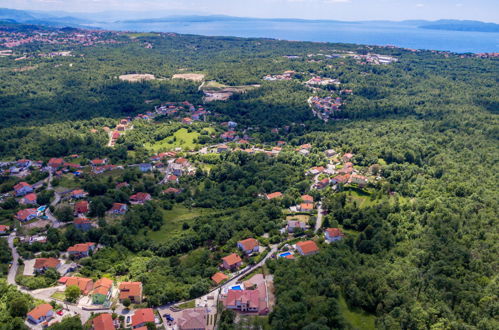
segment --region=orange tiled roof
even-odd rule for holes
[[[43,304],[36,307],[26,315],[33,317],[32,318],[36,320],[37,320],[41,317],[47,315],[48,312],[54,308],[49,304]]]
[[[308,254],[310,253],[317,252],[319,249],[314,241],[310,241],[304,241],[296,243],[296,246],[300,248],[303,254]]]
[[[221,259],[225,262],[230,266],[234,265],[240,262],[242,262],[242,259],[237,254],[233,253]]]
[[[217,284],[219,284],[224,281],[228,279],[228,276],[226,274],[219,272],[215,274],[210,278]]]

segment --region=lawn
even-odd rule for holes
[[[181,128],[172,135],[160,141],[158,141],[152,144],[148,143],[145,145],[146,149],[156,152],[171,150],[179,147],[185,150],[191,150],[199,145],[194,142],[200,135],[200,133],[193,131],[189,133],[186,128]]]
[[[355,188],[351,187],[346,191],[350,201],[354,202],[355,201],[359,207],[366,207],[371,206],[375,204],[375,202],[370,199],[371,194],[367,191],[359,188]]]
[[[297,220],[301,222],[308,223],[310,216],[308,215],[298,214],[296,215],[288,215],[286,218],[286,220]]]
[[[192,224],[192,220],[197,217],[201,215],[209,213],[214,211],[207,209],[194,209],[190,210],[182,205],[177,205],[171,210],[163,210],[163,218],[164,222],[163,225],[159,231],[148,231],[146,236],[150,239],[159,243],[164,242],[168,240],[174,236],[182,232],[182,225],[185,223]]]
[[[177,307],[180,309],[195,308],[195,300],[191,300],[191,301],[186,302],[179,305]]]
[[[78,188],[82,185],[80,183],[75,181],[74,178],[75,177],[71,174],[69,175],[64,175],[60,178],[56,179],[59,183],[56,189],[57,190],[61,190],[63,191],[67,189],[73,189]]]
[[[55,292],[51,295],[51,299],[52,298],[63,301],[65,300],[65,293],[61,291],[57,291]]]
[[[339,298],[339,303],[340,311],[342,315],[349,324],[355,329],[364,330],[375,329],[375,321],[376,317],[363,311],[353,310],[349,308],[342,294]]]

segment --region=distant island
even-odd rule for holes
[[[478,32],[488,32],[499,33],[499,24],[492,23],[488,23],[477,21],[471,21],[449,20],[438,20],[440,21],[433,22],[426,24],[420,25],[419,28],[435,30],[461,31]]]

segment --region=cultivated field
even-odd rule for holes
[[[184,73],[186,74],[174,74],[172,78],[175,79],[181,79],[193,81],[198,82],[203,81],[203,80],[205,76],[204,74],[188,73]]]
[[[154,80],[156,79],[154,75],[150,74],[127,74],[125,75],[120,75],[119,78],[120,80],[130,82],[139,82],[143,81]]]

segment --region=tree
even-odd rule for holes
[[[83,330],[83,327],[81,321],[80,316],[75,316],[71,317],[67,317],[63,318],[61,322],[54,324],[46,329],[50,330]]]
[[[23,297],[17,297],[10,301],[8,305],[9,307],[9,312],[12,317],[18,317],[25,318],[29,308],[29,301]]]
[[[70,285],[72,286],[68,286],[65,290],[65,296],[67,301],[70,302],[76,302],[80,296],[81,292],[79,287],[76,285]]]
[[[131,300],[129,298],[125,298],[122,303],[124,307],[128,309],[131,304]]]
[[[68,205],[62,205],[58,207],[57,207],[54,213],[55,217],[60,221],[64,222],[68,222],[73,220],[73,209]]]

